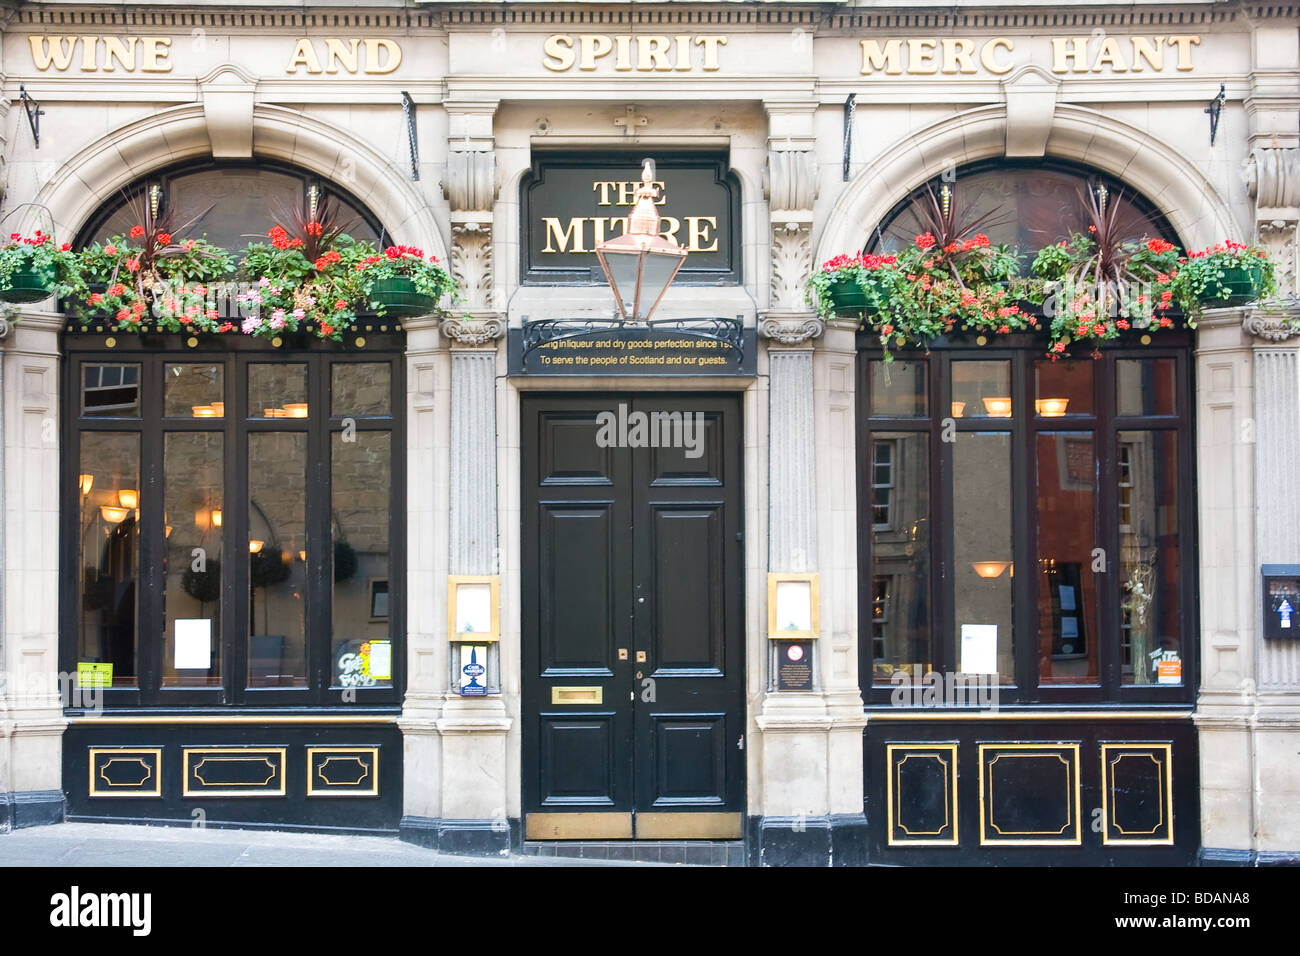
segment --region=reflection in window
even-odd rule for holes
[[[221,685],[220,638],[221,631],[222,539],[222,490],[224,486],[224,435],[217,431],[200,432],[169,432],[164,437],[165,627],[163,638],[162,686],[217,686]]]
[[[1116,377],[1118,414],[1126,416],[1172,415],[1176,413],[1174,360],[1169,358],[1152,359],[1125,359],[1116,361]]]
[[[134,433],[82,432],[79,482],[80,504],[81,619],[77,663],[95,663],[104,685],[130,686],[136,683],[140,498],[139,437]]]
[[[331,452],[333,539],[333,598],[332,685],[347,687],[391,686],[393,661],[388,608],[390,494],[392,466],[390,432],[365,430],[350,434],[335,432],[331,434]]]
[[[959,672],[999,675],[1001,684],[1014,684],[1012,560],[1011,434],[1006,432],[958,432],[953,450],[953,474],[958,476],[953,485],[954,602]]]
[[[139,417],[139,364],[105,364],[85,363],[82,367],[82,415],[89,417]]]
[[[888,494],[889,523],[873,525],[870,572],[875,590],[872,636],[874,682],[887,684],[895,670],[906,669],[918,679],[933,667],[932,624],[929,582],[931,565],[929,507],[929,433],[911,432],[876,432],[871,437],[869,453],[873,462],[881,461],[882,448],[889,449],[891,487],[873,488],[872,515],[880,515],[881,493]]]
[[[302,432],[261,432],[248,435],[248,538],[250,631],[248,653],[248,686],[253,687],[296,687],[307,686],[304,596],[306,580],[306,463],[307,435]]]
[[[895,445],[890,440],[878,440],[873,443],[872,480],[872,490],[873,528],[880,530],[889,530],[892,526],[892,508],[893,502]]]
[[[964,361],[953,361],[951,375],[952,387],[951,414],[953,418],[1011,418],[1014,410],[1011,394],[1011,373],[1009,361]]]
[[[164,369],[164,416],[169,417],[196,418],[225,418],[224,387],[224,367],[219,364],[188,364],[167,364]]]
[[[1092,432],[1040,432],[1037,436],[1037,491],[1039,684],[1099,682],[1097,594],[1093,549],[1097,546],[1095,480],[1096,461]]]
[[[1124,684],[1181,684],[1184,679],[1181,640],[1181,619],[1177,468],[1177,434],[1172,431],[1121,431],[1118,437],[1121,450],[1127,446],[1131,479],[1129,523],[1120,532],[1120,600],[1128,624],[1129,661],[1122,673]]]

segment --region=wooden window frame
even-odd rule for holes
[[[306,337],[293,349],[243,335],[205,336],[198,347],[188,347],[186,336],[167,333],[110,335],[69,330],[64,337],[61,489],[59,618],[61,670],[75,674],[81,616],[79,498],[80,434],[95,431],[138,433],[141,441],[139,599],[136,616],[137,636],[136,687],[102,688],[104,708],[153,708],[338,707],[390,709],[400,707],[405,683],[405,589],[406,471],[404,337],[400,332],[366,331],[364,349]],[[248,688],[248,561],[229,561],[222,585],[220,624],[222,685],[211,687],[162,687],[164,646],[163,452],[166,432],[216,431],[224,434],[223,553],[248,529],[248,436],[260,432],[301,431],[309,436],[306,466],[308,556],[305,613],[307,687]],[[392,686],[346,689],[332,686],[332,655],[331,436],[342,431],[347,417],[358,432],[381,431],[391,434],[391,487],[389,499],[389,637],[393,650]],[[266,362],[307,365],[309,407],[322,410],[306,419],[247,418],[247,366]],[[216,364],[224,366],[225,418],[164,418],[163,374],[167,364]],[[117,418],[81,415],[82,366],[103,363],[140,363],[140,416]],[[333,364],[344,362],[388,364],[390,371],[390,404],[387,416],[338,416],[330,406]]]
[[[1099,468],[1096,496],[1108,566],[1098,600],[1099,683],[1095,685],[1038,684],[1038,613],[1035,575],[1013,577],[1013,607],[1015,684],[1000,688],[1000,705],[1186,706],[1194,702],[1199,677],[1196,494],[1192,332],[1163,332],[1157,342],[1144,346],[1131,339],[1104,346],[1094,368],[1092,413],[1043,418],[1034,414],[1034,361],[1046,358],[1042,337],[1029,334],[1002,336],[984,348],[962,338],[933,342],[929,351],[911,349],[896,354],[898,360],[927,362],[929,417],[872,416],[869,375],[872,361],[885,358],[875,334],[859,334],[857,373],[857,480],[859,597],[859,681],[866,706],[890,705],[890,685],[873,684],[872,620],[874,565],[872,555],[872,455],[870,438],[873,431],[927,434],[929,452],[930,618],[934,671],[955,671],[958,664],[952,586],[944,571],[953,565],[952,443],[943,441],[945,423],[959,432],[1012,431],[1012,501],[1035,503],[1035,438],[1040,431],[1093,431]],[[1121,642],[1121,595],[1117,435],[1123,430],[1174,430],[1178,442],[1180,641],[1184,669],[1182,685],[1122,684]],[[952,361],[963,360],[1010,360],[1014,411],[1011,418],[949,418],[936,412],[950,408]],[[1115,361],[1133,359],[1174,359],[1176,406],[1174,415],[1118,416]],[[1014,508],[1010,517],[1015,567],[1036,567],[1037,533],[1034,504]],[[1063,361],[1093,361],[1084,353]]]

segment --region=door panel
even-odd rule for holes
[[[740,404],[737,397],[586,395],[560,397],[525,395],[521,401],[523,488],[523,776],[525,831],[529,839],[702,836],[739,833],[744,791],[743,595]],[[624,432],[637,447],[600,447],[600,412],[645,416],[650,428]]]

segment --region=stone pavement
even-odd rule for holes
[[[191,867],[302,866],[333,867],[466,867],[625,866],[643,867],[682,865],[523,855],[488,857],[452,856],[384,837],[229,829],[149,826],[90,823],[64,823],[48,826],[27,828],[0,835],[0,867]]]

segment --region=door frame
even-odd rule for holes
[[[747,425],[756,411],[747,412],[755,379],[706,378],[688,388],[666,386],[662,380],[630,379],[616,383],[623,387],[591,387],[592,382],[557,379],[550,381],[511,379],[514,419],[513,439],[518,441],[519,462],[513,478],[518,481],[511,503],[518,509],[517,538],[518,580],[512,589],[519,603],[517,658],[513,663],[518,676],[519,742],[511,757],[518,769],[519,839],[582,840],[626,839],[632,842],[655,840],[656,836],[622,836],[613,831],[606,835],[529,837],[527,825],[525,738],[527,733],[524,723],[528,718],[525,690],[524,607],[526,541],[524,536],[525,478],[524,406],[527,401],[554,399],[588,399],[594,402],[608,401],[616,411],[618,401],[629,402],[636,398],[662,399],[672,397],[694,400],[714,398],[733,406],[736,417],[735,433],[739,448],[733,451],[739,469],[738,520],[742,536],[738,565],[739,622],[738,647],[738,725],[745,741],[738,784],[741,825],[735,833],[728,824],[719,829],[708,818],[730,816],[732,812],[713,814],[708,811],[687,811],[700,822],[696,835],[671,839],[744,839],[750,814],[753,730],[749,704],[750,661],[756,657],[748,645],[751,639],[749,620],[752,601],[748,568],[752,561],[751,547],[766,543],[754,540],[752,526],[762,527],[761,515],[748,509],[763,496],[749,485],[754,472],[747,457]],[[565,815],[578,817],[580,810]]]

